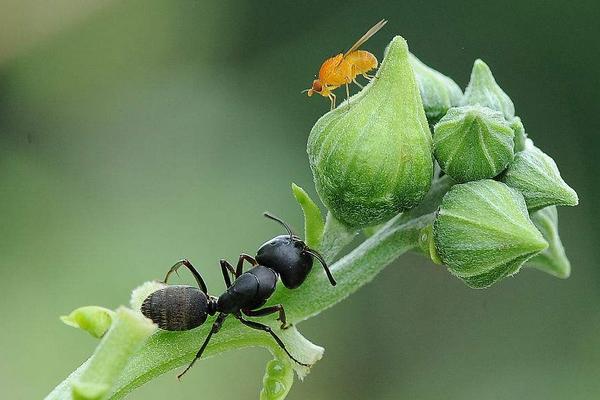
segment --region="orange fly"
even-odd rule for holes
[[[331,109],[335,109],[336,97],[332,91],[345,84],[347,97],[349,98],[349,83],[353,82],[362,87],[356,80],[357,75],[361,75],[370,81],[373,77],[366,73],[378,67],[378,62],[375,56],[369,52],[364,50],[358,50],[358,48],[383,27],[388,22],[385,19],[380,21],[370,29],[347,51],[343,54],[341,53],[324,61],[320,68],[318,78],[313,81],[311,88],[305,90],[309,97],[316,93],[329,98],[331,102]]]

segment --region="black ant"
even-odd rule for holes
[[[141,307],[141,312],[165,331],[183,331],[193,329],[203,324],[209,315],[218,314],[211,330],[194,359],[178,378],[184,375],[202,355],[212,336],[218,332],[227,316],[232,315],[247,327],[268,332],[292,360],[303,366],[310,366],[299,361],[290,354],[281,340],[269,326],[242,318],[242,314],[251,317],[258,317],[276,313],[283,329],[288,327],[284,309],[282,304],[261,308],[274,292],[279,277],[287,288],[294,289],[303,283],[311,269],[314,257],[321,263],[332,286],[336,283],[323,257],[316,251],[308,247],[299,237],[295,236],[288,225],[280,219],[265,212],[264,216],[280,223],[287,231],[289,235],[280,235],[263,244],[258,250],[255,258],[241,253],[235,270],[226,260],[220,260],[221,269],[227,290],[217,298],[208,294],[206,285],[202,277],[191,263],[185,259],[178,262],[170,268],[164,280],[166,284],[170,275],[178,270],[181,266],[185,266],[193,275],[199,288],[185,285],[171,285],[154,292],[145,299]],[[251,262],[252,268],[243,273],[243,261]],[[231,281],[230,273],[236,280]]]

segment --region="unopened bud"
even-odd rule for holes
[[[578,198],[577,194],[562,178],[554,160],[535,146],[528,147],[523,151],[516,154],[513,162],[510,163],[502,179],[506,184],[522,193],[524,197],[529,210],[536,210],[553,205],[574,206],[578,204]]]
[[[351,227],[365,227],[383,222],[398,213],[416,206],[426,194],[431,184],[433,172],[433,160],[431,148],[431,137],[415,77],[410,63],[407,43],[402,37],[396,36],[386,50],[383,61],[375,79],[347,103],[331,111],[318,120],[311,132],[307,149],[317,191],[323,202],[336,219]]]
[[[565,253],[558,231],[558,215],[556,206],[550,206],[535,212],[530,215],[533,222],[549,244],[548,248],[532,258],[529,262],[536,268],[560,278],[569,278],[571,270],[571,265]]]
[[[465,106],[456,108],[451,108],[445,116],[435,125],[434,146],[435,157],[443,171],[459,182],[464,182],[494,177],[504,170],[509,163],[514,157],[513,131],[500,112],[482,106]]]
[[[548,244],[529,218],[523,197],[520,193],[500,182],[489,180],[481,180],[453,186],[443,199],[433,225],[433,236],[438,256],[451,273],[463,280],[469,286],[475,288],[486,288],[505,277],[515,274],[528,259],[547,248]]]
[[[513,102],[509,97],[500,87],[496,82],[489,67],[482,60],[477,59],[474,63],[469,83],[467,87],[463,98],[462,105],[479,105],[493,109],[502,112],[507,121],[511,121],[515,115],[515,110]]]
[[[442,118],[450,108],[459,105],[463,94],[461,89],[453,80],[423,63],[414,55],[410,54],[409,59],[415,74],[426,116],[430,124],[434,124]]]

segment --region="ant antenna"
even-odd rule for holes
[[[323,267],[332,286],[336,286],[336,282],[330,271],[328,266],[321,254],[315,250],[311,249],[307,247],[305,251],[313,256],[319,260]]]
[[[302,94],[307,92],[311,89],[306,89],[300,92]]]
[[[279,223],[286,229],[290,236],[290,239],[293,239],[293,233],[290,227],[283,220],[278,217],[273,215],[268,212],[264,212],[263,214],[265,217],[275,221]]]

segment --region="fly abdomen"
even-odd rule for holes
[[[345,61],[352,65],[352,67],[354,74],[353,78],[357,75],[365,73],[377,68],[378,62],[374,55],[367,51],[362,50],[358,50],[346,56]]]
[[[181,285],[172,285],[154,292],[145,299],[141,307],[141,313],[158,325],[160,329],[171,331],[183,331],[192,329],[197,327],[204,323],[207,318],[208,308],[208,297],[199,289],[191,286]]]

